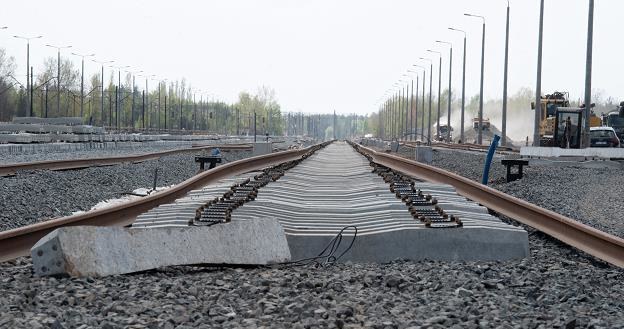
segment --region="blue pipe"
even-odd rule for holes
[[[487,185],[489,177],[489,172],[492,160],[496,150],[496,148],[499,142],[500,138],[500,136],[495,134],[487,155],[483,173],[482,184]]]

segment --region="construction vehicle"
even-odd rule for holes
[[[490,128],[490,119],[488,118],[483,118],[482,121],[482,130],[489,130]],[[478,130],[479,128],[479,119],[477,116],[475,119],[474,117],[472,121],[473,123],[473,128],[474,130]]]
[[[580,148],[582,139],[582,128],[584,124],[584,104],[579,108],[572,108],[568,99],[569,95],[567,92],[555,92],[541,97],[540,103],[541,113],[539,128],[540,146],[546,146],[551,147],[556,146],[564,148]],[[590,116],[590,127],[597,127],[601,125],[601,119],[592,112]],[[535,109],[535,104],[533,101],[530,108]]]
[[[612,127],[615,131],[620,141],[624,142],[624,100],[617,109],[603,116],[603,125],[605,126]]]
[[[447,140],[447,137],[449,133],[449,126],[445,124],[440,124],[439,131],[439,135],[437,136],[437,140],[440,141],[442,141],[451,142],[453,139],[452,133],[453,129],[454,128],[450,127],[450,138],[451,139]]]

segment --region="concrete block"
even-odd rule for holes
[[[398,141],[392,141],[390,144],[390,148],[391,152],[398,152],[399,147],[400,145]]]
[[[415,149],[415,160],[423,163],[430,164],[432,161],[433,156],[432,149],[430,146],[416,146]]]
[[[273,152],[272,142],[255,142],[257,143],[253,143],[253,147],[252,156],[255,156],[269,154]]]
[[[56,229],[37,242],[31,250],[34,272],[37,276],[60,275],[100,277],[148,270],[166,266],[199,264],[260,265],[288,262],[291,257],[284,231],[277,220],[265,218],[252,221],[234,222],[205,227],[198,227],[150,229],[133,229],[118,227],[75,226]]]
[[[524,157],[571,157],[594,158],[624,158],[624,148],[596,148],[574,149],[564,149],[556,147],[521,147],[520,151],[520,155]]]
[[[522,230],[496,229],[477,227],[473,228],[441,229],[397,229],[375,234],[359,234],[351,250],[344,255],[341,261],[385,263],[398,259],[421,260],[458,261],[504,261],[522,259],[529,256],[528,233]],[[327,236],[297,235],[287,235],[293,259],[297,260],[315,256],[329,243],[333,236],[329,234]],[[345,235],[342,240],[342,244],[337,252],[339,255],[350,243],[353,236]]]

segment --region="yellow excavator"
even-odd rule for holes
[[[570,107],[569,96],[567,92],[556,92],[541,97],[540,105],[541,107],[541,118],[539,128],[540,146],[552,147],[556,146],[564,148],[581,148],[582,129],[584,121],[584,106],[577,108]],[[590,127],[597,127],[601,125],[601,119],[592,112],[590,115]],[[535,104],[533,101],[530,108],[535,109]]]

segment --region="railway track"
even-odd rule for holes
[[[366,195],[373,189],[374,184],[346,184],[332,186],[320,184],[314,180],[328,174],[348,180],[360,175],[352,169],[366,164],[341,151],[336,154],[345,159],[345,163],[325,169],[325,174],[319,172],[322,159],[315,159],[316,154],[306,162],[275,177],[274,182],[259,190],[247,185],[251,180],[268,173],[265,168],[289,161],[299,161],[324,145],[283,152],[236,161],[202,173],[170,189],[139,200],[110,208],[62,218],[0,233],[0,261],[28,254],[31,246],[40,238],[57,227],[72,225],[130,225],[144,227],[175,225],[188,225],[203,215],[191,212],[185,215],[192,217],[176,218],[185,214],[179,210],[203,209],[210,213],[209,209],[219,202],[237,195],[236,189],[255,191],[244,196],[245,202],[256,200],[235,211],[221,211],[222,220],[248,220],[259,213],[280,217],[287,233],[291,235],[326,236],[333,235],[337,226],[362,225],[362,235],[408,227],[421,230],[436,225],[467,228],[492,222],[497,226],[500,221],[492,220],[481,205],[539,230],[563,242],[619,267],[624,267],[624,240],[602,232],[563,216],[528,203],[446,171],[392,155],[381,153],[357,144],[351,144],[355,149],[375,164],[377,173],[397,195],[392,201],[379,197],[384,188],[377,185],[378,193]],[[325,205],[333,201],[326,209],[333,209],[334,213],[324,213],[314,221],[297,214],[305,214],[304,208],[280,207],[281,211],[275,211],[278,202],[293,204],[297,194],[288,193],[289,189],[307,192],[309,206]],[[376,222],[359,222],[348,214],[355,212],[357,217],[365,218],[376,211],[386,213],[387,219]],[[341,196],[357,200],[359,205],[355,208],[341,207]],[[318,219],[336,216],[336,208],[343,214],[342,221],[334,223]],[[453,207],[453,203],[460,201],[459,195],[475,202],[471,203],[463,199],[461,207]],[[408,177],[416,178],[418,187],[410,184]],[[393,208],[403,212],[398,216],[392,215]],[[336,188],[340,193],[332,195]]]
[[[455,150],[460,150],[476,152],[487,153],[489,149],[489,145],[484,145],[465,143],[460,144],[454,143],[437,142],[433,142],[431,146],[435,148],[441,148]],[[502,147],[498,146],[496,152],[499,154],[517,154],[520,152],[515,149],[507,147]],[[400,144],[412,148],[417,146],[417,142],[411,142],[407,141]]]
[[[179,149],[136,155],[108,157],[76,159],[49,161],[42,161],[4,165],[0,165],[0,176],[6,176],[15,175],[18,171],[33,170],[63,170],[78,169],[97,166],[106,166],[118,164],[126,162],[140,162],[176,154],[199,151],[204,150],[218,148],[225,150],[251,150],[252,146],[249,144],[225,144],[221,145],[216,145]]]

